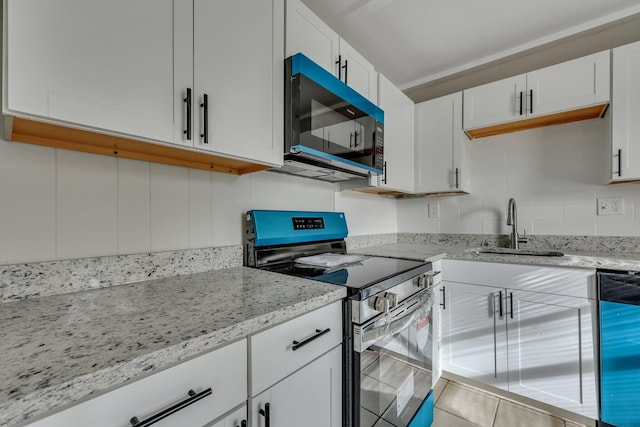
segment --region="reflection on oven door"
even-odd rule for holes
[[[390,322],[378,322],[378,325],[369,329],[363,328],[363,340],[368,344],[366,349],[360,353],[360,364],[361,368],[360,379],[361,427],[370,427],[374,425],[387,425],[381,419],[394,426],[407,427],[430,392],[432,378],[431,374],[433,351],[432,344],[431,306],[429,300],[424,300],[418,309],[408,315]]]

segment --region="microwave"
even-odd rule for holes
[[[285,141],[284,166],[274,171],[334,182],[349,180],[355,178],[368,178],[372,175],[383,174],[384,160],[384,112],[379,108],[333,75],[300,53],[285,59]]]

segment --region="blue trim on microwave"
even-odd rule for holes
[[[344,213],[340,212],[287,211],[261,210],[251,210],[246,213],[252,215],[255,235],[254,247],[260,247],[296,243],[343,239],[349,234]],[[323,218],[324,228],[320,229],[294,229],[293,218]]]
[[[331,161],[336,162],[336,166],[341,166],[348,165],[358,169],[367,171],[371,172],[375,174],[384,174],[383,170],[382,170],[356,162],[337,156],[330,154],[317,150],[301,145],[296,145],[291,147],[291,153],[305,153],[310,155],[316,157]]]
[[[298,53],[291,57],[292,62],[291,75],[295,75],[301,73],[362,111],[371,116],[378,122],[384,123],[384,114],[383,110],[379,108],[346,84],[308,58],[302,53]]]

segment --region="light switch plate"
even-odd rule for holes
[[[429,203],[428,206],[428,217],[431,218],[439,218],[439,205],[438,203],[432,204],[434,203]]]
[[[612,215],[624,215],[624,198],[599,198],[597,201],[597,215],[601,216]]]

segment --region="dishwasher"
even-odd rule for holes
[[[640,272],[605,270],[598,270],[600,325],[600,426],[631,427],[640,427],[640,356]]]

